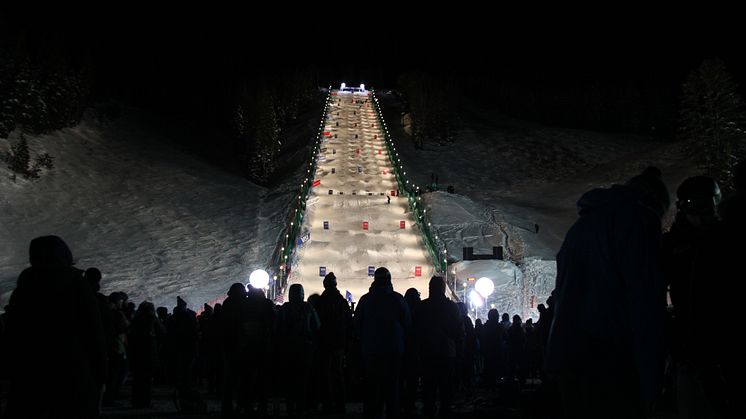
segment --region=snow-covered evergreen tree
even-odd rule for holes
[[[721,182],[727,184],[731,177],[731,170],[740,155],[744,152],[746,137],[744,126],[746,119],[735,83],[721,60],[706,60],[696,69],[691,72],[683,86],[680,111],[679,132],[682,139],[686,141],[692,153],[698,160],[704,172]]]

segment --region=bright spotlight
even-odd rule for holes
[[[483,303],[484,305],[484,300],[482,296],[475,290],[471,290],[469,294],[469,300],[473,306],[478,307],[476,308],[482,307]]]
[[[269,275],[265,270],[260,269],[253,271],[250,275],[249,282],[253,287],[258,289],[262,289],[266,288],[269,284]]]
[[[341,85],[340,90],[344,90],[346,87],[346,83],[342,82],[344,83],[341,83]]]
[[[475,288],[478,293],[485,298],[492,294],[494,290],[494,284],[492,280],[486,277],[480,277],[475,284]]]

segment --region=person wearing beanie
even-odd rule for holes
[[[662,384],[666,299],[665,284],[659,268],[659,251],[661,239],[661,218],[669,207],[669,194],[658,168],[648,168],[622,185],[588,191],[578,201],[578,219],[568,231],[557,257],[557,278],[553,292],[554,314],[546,354],[546,369],[559,383],[566,415],[574,417],[591,417],[612,407],[618,417],[642,417],[646,406],[657,397]]]
[[[393,290],[390,272],[383,266],[374,271],[374,280],[367,294],[361,297],[355,311],[354,322],[360,336],[366,377],[366,395],[364,403],[364,417],[381,417],[385,405],[387,417],[396,417],[399,412],[399,401],[398,384],[404,346],[405,332],[411,327],[411,315],[407,304],[402,295]]]
[[[323,283],[324,288],[327,289],[336,289],[337,285],[337,281],[336,277],[333,272],[329,272],[324,278]]]

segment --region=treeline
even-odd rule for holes
[[[255,182],[261,184],[268,184],[279,170],[286,165],[279,161],[284,151],[290,151],[297,146],[290,141],[288,128],[298,123],[299,115],[321,96],[314,82],[311,71],[307,69],[296,69],[257,79],[240,79],[236,81],[235,96],[230,99],[230,123],[227,127],[235,157],[234,162],[243,174]]]
[[[10,132],[16,129],[26,133],[39,134],[66,127],[77,125],[89,103],[91,88],[91,71],[86,64],[72,63],[59,53],[45,53],[34,56],[22,45],[0,44],[0,137],[7,138]]]
[[[463,92],[482,105],[499,109],[508,115],[549,125],[572,128],[662,136],[671,135],[674,131],[676,116],[676,85],[672,83],[657,84],[649,80],[635,80],[622,78],[576,77],[557,78],[553,77],[538,77],[529,81],[522,77],[508,74],[500,77],[473,75],[463,79]]]
[[[411,134],[417,148],[422,148],[426,142],[441,144],[453,142],[456,133],[460,126],[458,89],[455,80],[436,76],[422,72],[416,71],[402,74],[398,80],[398,86],[404,94],[405,112],[409,114],[411,121]]]
[[[40,48],[24,36],[0,38],[0,138],[8,138],[12,131],[19,131],[19,139],[14,142],[8,141],[8,147],[0,148],[0,159],[11,172],[10,177],[14,182],[19,175],[27,179],[35,179],[40,177],[42,169],[52,169],[54,157],[46,153],[36,153],[30,146],[24,134],[42,134],[79,124],[85,110],[90,104],[92,81],[90,63],[83,58],[84,54],[68,54],[66,50],[53,42],[49,43],[47,48]]]
[[[527,68],[524,72],[474,72],[458,76],[441,72],[413,72],[402,75],[398,81],[415,146],[420,148],[426,143],[452,142],[464,116],[459,113],[460,101],[466,99],[480,107],[494,109],[518,118],[552,126],[646,135],[663,139],[684,141],[693,159],[698,162],[703,173],[707,173],[727,187],[731,179],[733,166],[746,156],[746,118],[738,84],[729,73],[725,63],[718,59],[708,59],[686,73],[681,69],[647,77],[635,77],[634,73],[596,74],[571,74],[567,72],[540,74]]]

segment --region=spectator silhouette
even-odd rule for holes
[[[454,388],[456,361],[457,356],[462,350],[464,335],[463,324],[458,307],[445,296],[445,283],[442,277],[434,276],[429,283],[429,297],[421,302],[414,313],[414,328],[418,341],[420,357],[422,364],[423,398],[423,413],[430,418],[435,415],[436,411],[442,416],[450,415]],[[436,395],[439,403],[436,409]]]
[[[417,341],[414,328],[409,328],[405,333],[405,341],[403,357],[403,367],[401,395],[401,407],[404,414],[408,416],[414,415],[416,411],[415,401],[418,388],[421,370]],[[415,288],[409,288],[405,293],[404,298],[408,306],[410,313],[414,313],[421,301],[420,296],[420,292]]]
[[[337,282],[335,274],[331,272],[325,276],[323,283],[324,289],[315,306],[321,324],[319,332],[319,364],[321,395],[324,413],[345,413],[346,390],[344,379],[344,358],[348,335],[352,328],[352,314],[348,302],[341,294],[337,288]]]
[[[354,321],[360,333],[363,358],[365,366],[365,374],[367,393],[365,398],[363,417],[368,418],[381,417],[385,405],[387,417],[395,417],[398,413],[398,383],[404,347],[404,338],[406,330],[411,326],[411,316],[407,304],[401,295],[393,290],[390,271],[381,266],[374,273],[374,280],[367,294],[362,296],[355,311]]]
[[[458,302],[457,305],[459,310],[464,331],[464,342],[461,353],[457,357],[459,382],[462,390],[468,391],[474,385],[475,363],[475,359],[478,345],[478,341],[476,337],[474,325],[471,319],[468,315],[468,308],[464,302]]]
[[[103,406],[111,406],[119,396],[120,389],[126,378],[128,370],[127,348],[128,342],[127,334],[128,334],[130,323],[123,311],[123,305],[127,298],[126,294],[122,292],[112,292],[109,296],[109,316],[111,320],[111,334],[110,339],[107,339],[108,369],[108,377],[106,383],[106,387],[103,397]]]
[[[247,396],[246,409],[250,415],[255,412],[260,416],[266,415],[269,381],[268,376],[270,371],[269,367],[265,361],[270,355],[275,316],[274,308],[272,302],[266,298],[262,290],[249,285],[246,301],[246,313],[244,325],[242,329],[249,344],[244,353],[244,363],[248,365],[247,373],[244,377],[244,384],[241,392]],[[256,408],[252,405],[256,404]]]
[[[243,357],[251,343],[250,339],[243,326],[246,321],[246,304],[247,296],[246,287],[241,283],[232,284],[222,305],[222,314],[218,316],[220,331],[221,346],[224,360],[221,413],[223,417],[230,417],[234,412],[238,403],[243,401],[239,393],[248,363]]]
[[[195,312],[188,308],[186,301],[177,295],[177,304],[167,322],[165,326],[171,364],[171,382],[176,389],[179,397],[184,397],[191,392],[194,363],[196,359],[198,346],[198,325]]]
[[[279,347],[286,366],[286,370],[288,397],[288,412],[291,417],[301,417],[305,416],[310,369],[313,356],[313,346],[314,336],[320,328],[320,323],[317,314],[312,305],[304,301],[304,290],[302,284],[292,284],[288,291],[289,301],[283,304],[279,311],[278,316],[277,338]]]
[[[515,380],[516,378],[522,385],[525,380],[525,354],[526,334],[521,319],[520,315],[514,315],[512,324],[507,331],[507,336],[509,368],[511,378]]]
[[[153,303],[144,300],[139,306],[132,321],[130,337],[130,348],[131,368],[133,377],[132,390],[132,406],[137,408],[150,407],[152,400],[152,388],[153,380],[160,365],[157,342],[158,330],[162,326],[158,320]]]
[[[720,200],[720,187],[711,177],[695,176],[685,180],[677,189],[677,214],[669,232],[663,236],[663,271],[670,288],[670,295],[674,310],[672,355],[676,363],[677,398],[679,411],[687,417],[722,417],[724,407],[727,403],[727,387],[722,372],[726,366],[726,358],[722,355],[728,343],[725,339],[731,329],[711,320],[711,315],[721,309],[720,292],[709,278],[727,278],[727,273],[718,271],[725,263],[712,263],[728,251],[721,248],[723,240],[721,225],[717,217],[717,206]]]
[[[593,417],[603,410],[608,417],[632,418],[644,416],[644,404],[654,401],[662,380],[662,361],[665,314],[665,287],[658,267],[661,232],[661,218],[669,207],[669,194],[658,169],[649,167],[641,174],[632,178],[626,184],[588,191],[578,200],[579,218],[568,232],[557,257],[557,279],[554,291],[555,307],[546,356],[547,370],[558,378],[566,414],[571,417]]]
[[[6,309],[8,363],[10,382],[6,418],[40,418],[61,417],[94,418],[99,416],[100,391],[106,375],[105,339],[95,295],[90,285],[82,279],[83,272],[72,266],[72,254],[66,243],[58,236],[41,236],[30,242],[30,266],[21,273]],[[65,301],[67,311],[65,320],[60,320],[62,306],[59,301]]]
[[[114,333],[112,314],[109,305],[109,298],[100,292],[102,275],[99,269],[93,267],[87,269],[84,274],[84,278],[91,286],[95,294],[97,305],[101,319],[104,335],[106,348],[109,348],[115,338]],[[100,390],[103,392],[104,388]]]
[[[506,348],[507,332],[499,321],[499,312],[495,309],[488,310],[488,321],[481,327],[480,342],[480,346],[484,360],[484,371],[482,379],[484,385],[491,386],[495,384],[506,372]]]

